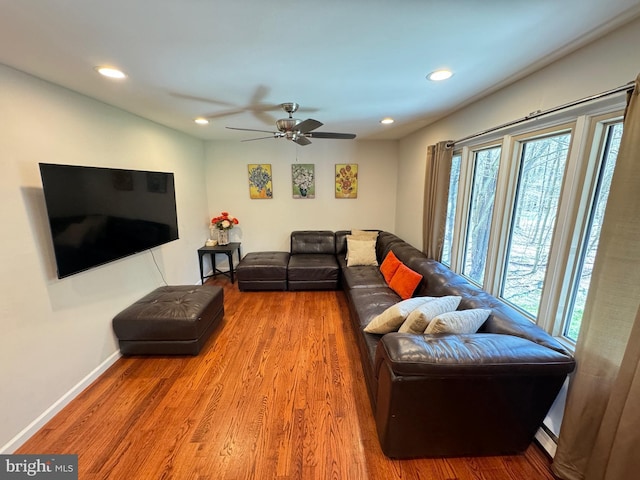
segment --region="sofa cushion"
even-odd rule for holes
[[[328,254],[335,255],[336,251],[335,246],[335,236],[333,232],[324,230],[320,231],[295,231],[291,233],[290,240],[291,245],[290,252],[292,255],[299,254]]]
[[[439,315],[454,311],[460,303],[461,297],[457,296],[446,296],[420,305],[409,314],[404,322],[398,330],[401,333],[411,333],[422,334],[432,320]]]
[[[347,267],[358,266],[376,266],[378,265],[375,248],[376,244],[376,240],[363,237],[357,237],[347,236]]]
[[[389,283],[389,287],[395,291],[403,299],[410,298],[422,279],[422,275],[412,270],[403,264],[400,264]]]
[[[470,309],[466,310],[449,312],[436,316],[428,325],[423,333],[430,334],[470,334],[475,333],[486,320],[491,313],[490,309]]]
[[[338,258],[338,262],[341,268],[342,287],[346,290],[353,288],[363,288],[380,287],[389,289],[378,267],[372,266],[360,266],[348,267],[346,266],[347,262],[344,258]]]
[[[381,287],[361,288],[356,288],[349,290],[348,297],[350,304],[351,310],[354,314],[353,322],[359,329],[363,329],[378,315],[383,312],[388,308],[396,304],[401,300],[398,295],[386,286]]]
[[[296,281],[333,280],[338,280],[339,276],[339,267],[335,255],[311,254],[299,254],[295,255],[291,255],[289,259],[287,273],[289,282]]]
[[[365,328],[364,331],[369,333],[384,334],[397,331],[406,319],[409,314],[422,304],[435,299],[432,297],[414,297],[402,301],[388,308],[383,312],[375,317]]]

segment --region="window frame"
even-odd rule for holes
[[[475,284],[473,280],[463,274],[470,203],[474,177],[475,151],[500,146],[501,152],[486,262],[483,289],[516,308],[532,321],[556,337],[571,350],[575,345],[572,340],[563,336],[565,325],[570,321],[567,317],[579,268],[583,243],[587,241],[588,226],[592,205],[595,199],[598,176],[608,126],[619,122],[622,117],[622,103],[610,101],[565,112],[535,126],[515,126],[476,143],[470,140],[455,148],[453,154],[461,156],[461,162],[449,267]],[[525,142],[564,133],[571,134],[557,212],[537,319],[500,296],[505,273],[510,231],[513,219],[522,151]]]

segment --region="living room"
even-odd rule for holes
[[[422,210],[426,146],[445,140],[454,139],[542,110],[626,84],[638,75],[640,22],[637,18],[541,69],[532,68],[529,75],[467,105],[456,112],[398,140],[358,140],[346,143],[316,141],[312,147],[297,148],[289,142],[206,141],[184,134],[6,66],[0,66],[0,109],[4,121],[0,144],[5,170],[1,180],[3,236],[2,262],[2,323],[0,382],[3,386],[0,440],[3,452],[12,452],[68,402],[119,358],[118,347],[111,326],[111,318],[126,306],[163,283],[192,285],[199,282],[197,252],[208,236],[208,219],[225,209],[241,220],[231,234],[242,243],[244,253],[265,250],[287,250],[291,230],[369,228],[392,231],[419,248],[422,244]],[[180,239],[148,253],[136,255],[64,280],[57,280],[38,167],[39,162],[103,166],[175,172]],[[297,162],[316,165],[316,197],[314,201],[293,200],[290,194],[290,165]],[[246,168],[248,163],[269,163],[273,170],[274,198],[266,201],[249,199]],[[360,182],[357,200],[335,198],[333,194],[333,171],[336,163],[359,164]],[[625,108],[622,96],[618,106]]]

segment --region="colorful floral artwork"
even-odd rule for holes
[[[292,190],[293,198],[302,199],[311,199],[315,198],[315,171],[314,164],[291,164],[292,174]]]
[[[271,168],[271,164],[248,164],[249,186],[251,199],[269,199],[273,198],[272,172]]]
[[[358,164],[336,164],[335,169],[335,198],[357,198],[358,182]]]

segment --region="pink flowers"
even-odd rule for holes
[[[239,224],[238,219],[230,215],[229,212],[223,211],[220,215],[215,217],[211,219],[211,223],[216,229],[223,230],[227,230],[233,228],[233,226]]]

